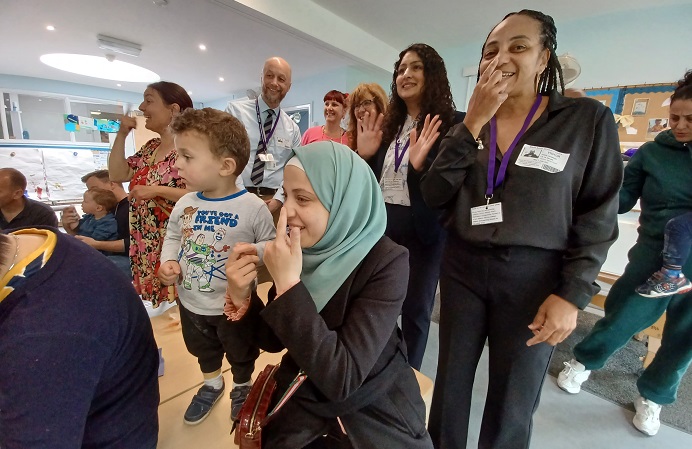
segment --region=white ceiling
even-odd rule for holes
[[[281,55],[292,64],[294,82],[320,74],[351,66],[367,69],[389,70],[400,49],[415,41],[424,41],[438,48],[456,46],[482,39],[505,12],[516,8],[511,1],[495,0],[282,0],[168,0],[168,6],[159,7],[151,0],[116,0],[111,2],[82,0],[0,0],[0,73],[63,81],[135,92],[142,92],[143,84],[125,83],[118,89],[115,82],[75,75],[45,66],[38,61],[40,54],[58,52],[103,55],[96,42],[96,34],[104,34],[138,43],[144,48],[140,57],[117,56],[120,60],[137,64],[157,72],[163,79],[177,82],[193,93],[193,100],[205,102],[258,86],[261,67],[266,57]],[[527,0],[521,6],[547,11],[559,22],[614,12],[653,6],[651,0],[581,0],[577,1]],[[689,0],[656,0],[655,6],[689,3]],[[57,28],[53,33],[44,29],[49,23]],[[209,49],[202,53],[198,48],[201,42]]]

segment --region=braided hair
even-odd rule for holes
[[[684,77],[677,82],[677,86],[671,98],[671,102],[678,100],[688,100],[692,99],[692,70],[688,70],[685,74]]]
[[[562,70],[556,53],[557,45],[557,29],[552,17],[541,12],[533,10],[524,9],[518,12],[513,12],[506,15],[502,21],[514,15],[522,15],[527,16],[539,22],[541,28],[540,35],[540,40],[543,48],[548,49],[550,54],[547,65],[545,70],[540,74],[537,87],[539,94],[544,95],[548,94],[559,87],[561,93],[564,94],[564,82]],[[481,61],[482,63],[485,45],[484,43],[481,53]],[[479,64],[478,80],[480,77],[480,62]],[[486,42],[494,29],[487,35]]]
[[[425,115],[430,114],[431,119],[438,114],[442,124],[439,129],[440,136],[444,136],[454,123],[455,108],[444,62],[441,56],[431,46],[421,43],[411,45],[399,53],[399,57],[395,64],[392,79],[390,100],[382,129],[383,133],[382,142],[388,145],[394,140],[399,129],[406,120],[407,110],[405,103],[399,96],[397,92],[396,80],[401,61],[408,52],[414,52],[419,56],[423,64],[425,80],[420,103],[420,116],[413,119],[418,119],[417,130],[419,137],[423,127]]]

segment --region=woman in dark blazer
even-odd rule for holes
[[[439,222],[439,213],[428,208],[424,202],[419,188],[420,178],[435,158],[439,142],[450,127],[464,118],[455,109],[444,62],[433,48],[425,44],[413,44],[401,52],[394,68],[390,102],[381,132],[375,123],[376,117],[366,116],[360,125],[357,151],[370,165],[378,179],[386,205],[387,217],[386,235],[409,250],[410,273],[407,296],[402,309],[402,327],[411,366],[420,370],[427,342],[430,321],[439,274],[442,251],[444,244],[444,231]]]
[[[262,432],[264,448],[341,447],[374,448],[390,447],[433,448],[425,427],[425,408],[413,370],[407,364],[397,320],[405,296],[408,273],[408,251],[384,236],[386,221],[385,209],[377,182],[368,166],[346,146],[326,141],[295,148],[296,156],[285,166],[284,185],[286,199],[278,223],[278,229],[290,228],[290,234],[281,233],[265,247],[264,261],[275,282],[266,307],[251,289],[259,259],[253,245],[237,244],[227,270],[229,283],[226,312],[261,347],[270,351],[288,350],[276,374],[277,390],[273,402],[277,402],[301,369],[308,377]]]

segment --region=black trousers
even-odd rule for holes
[[[232,326],[225,315],[215,316],[198,315],[188,310],[179,302],[183,338],[187,349],[192,355],[196,356],[202,372],[207,373],[212,373],[221,368],[224,354],[231,366],[231,371],[234,383],[244,383],[250,381],[254,371],[255,361],[259,355],[259,348],[252,343],[237,331],[236,326]]]
[[[440,273],[440,261],[444,246],[444,239],[440,238],[437,242],[430,244],[423,243],[419,237],[414,226],[414,218],[411,211],[411,207],[386,204],[387,216],[387,226],[385,234],[396,243],[407,248],[409,252],[409,264],[410,268],[407,294],[402,309],[402,328],[404,339],[406,343],[409,364],[415,369],[420,370],[427,343],[436,289]]]
[[[487,338],[489,346],[489,383],[478,448],[524,449],[529,447],[533,414],[538,406],[542,386],[553,350],[552,346],[545,343],[530,347],[525,344],[533,335],[528,328],[543,301],[553,292],[559,281],[562,262],[562,252],[526,247],[479,248],[464,244],[457,238],[450,236],[443,256],[441,280],[441,311],[439,361],[429,421],[429,430],[436,448],[465,448],[467,444],[468,426],[474,378],[478,362]]]

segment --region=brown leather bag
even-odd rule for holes
[[[245,402],[240,410],[234,440],[235,444],[242,449],[261,449],[262,445],[261,436],[262,427],[266,425],[272,417],[288,400],[307,377],[301,370],[272,411],[267,414],[276,386],[274,376],[280,365],[269,365],[265,367],[254,383]]]

